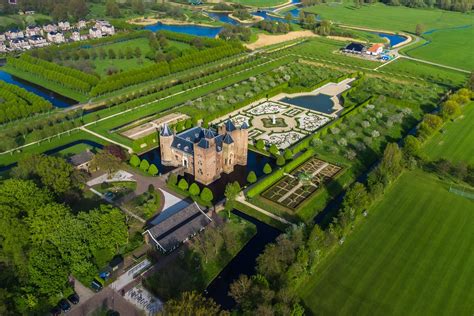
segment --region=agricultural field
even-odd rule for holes
[[[453,121],[446,124],[441,131],[435,134],[427,143],[424,147],[423,150],[429,158],[435,160],[443,158],[456,162],[464,162],[470,164],[474,163],[474,130],[472,127],[472,123],[474,120],[474,103],[471,102],[470,104],[466,104],[462,115]]]
[[[287,2],[286,0],[230,0],[230,2],[237,3],[248,6],[259,7],[272,7],[276,6],[281,5]]]
[[[353,2],[349,0],[343,0],[340,4],[333,2],[326,4],[317,5],[304,9],[304,11],[319,14],[322,19],[328,19],[336,23],[340,24],[364,27],[383,30],[394,31],[414,32],[417,24],[422,23],[426,30],[448,28],[472,24],[472,15],[457,12],[435,9],[417,9],[400,6],[389,6],[379,3],[368,5],[363,5],[359,8],[355,8]]]
[[[407,49],[405,53],[411,57],[418,58],[470,71],[474,69],[474,58],[472,58],[472,51],[474,51],[474,44],[473,40],[474,36],[474,27],[471,23],[471,26],[458,28],[437,30],[423,34],[423,38],[429,42],[417,47]]]
[[[299,291],[304,303],[311,311],[320,315],[371,315],[375,314],[392,315],[434,315],[438,314],[453,315],[469,315],[474,308],[474,294],[471,281],[474,277],[474,254],[472,247],[474,236],[471,229],[474,225],[474,201],[449,192],[449,184],[439,181],[434,175],[415,170],[403,174],[384,195],[382,200],[369,209],[366,221],[348,239],[338,251],[328,258],[319,271]]]

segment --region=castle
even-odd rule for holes
[[[200,127],[195,127],[175,135],[165,123],[161,129],[159,138],[160,142],[161,161],[164,166],[182,166],[185,172],[194,175],[195,180],[205,185],[209,184],[219,178],[222,172],[227,173],[234,171],[234,165],[240,165],[245,166],[247,162],[248,138],[248,125],[244,122],[238,129],[230,119],[216,130],[211,129],[207,129]]]

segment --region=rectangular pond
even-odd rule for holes
[[[297,106],[327,114],[332,114],[336,110],[333,108],[334,104],[332,100],[331,101],[331,96],[324,94],[320,93],[316,95],[305,95],[294,97],[285,97],[279,100],[279,101]]]

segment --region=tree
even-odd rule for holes
[[[407,157],[411,156],[415,157],[419,157],[420,156],[421,142],[416,137],[412,135],[408,135],[405,139],[404,142],[403,151]]]
[[[209,188],[205,187],[202,191],[200,196],[201,198],[204,202],[210,202],[214,199],[212,191]]]
[[[423,34],[424,30],[424,26],[421,24],[417,24],[416,27],[415,31],[416,35],[421,36]]]
[[[248,174],[247,179],[247,181],[252,184],[256,182],[257,181],[257,177],[254,171],[252,171]]]
[[[286,161],[284,157],[281,155],[280,154],[277,158],[276,163],[278,166],[282,166],[285,165]]]
[[[269,151],[272,155],[276,156],[280,154],[280,152],[278,148],[275,144],[272,144],[269,149]]]
[[[200,192],[200,188],[199,187],[196,183],[192,183],[189,189],[190,194],[193,196],[199,196]]]
[[[85,1],[86,0],[70,0],[69,5],[69,12],[73,17],[76,21],[82,18],[85,18],[89,12],[87,5]]]
[[[288,147],[286,150],[285,148],[284,154],[284,158],[287,160],[291,160],[293,158],[293,154],[291,150]]]
[[[181,190],[185,191],[187,190],[189,186],[186,180],[184,178],[180,180],[178,184],[178,186]]]
[[[285,16],[285,21],[286,19],[287,23],[291,23],[293,18],[291,14],[291,13],[288,12]]]
[[[147,172],[150,166],[149,162],[145,159],[144,158],[141,162],[139,167],[142,171]]]
[[[104,146],[103,150],[115,156],[120,159],[121,162],[128,160],[129,155],[127,151],[122,147],[118,145],[114,144],[112,144]]]
[[[142,0],[132,0],[132,9],[135,13],[142,14],[143,14],[145,10],[144,5]]]
[[[107,0],[106,5],[106,15],[115,18],[119,18],[121,15],[121,13],[118,5],[116,1],[114,0]]]
[[[105,171],[110,175],[114,173],[120,169],[121,165],[121,160],[117,157],[105,151],[101,151],[95,155],[91,162],[91,167],[92,169],[101,170]]]
[[[148,173],[153,176],[156,176],[159,172],[159,171],[155,164],[151,164],[148,170]]]
[[[180,315],[193,315],[202,316],[206,315],[213,316],[221,315],[222,316],[226,315],[230,315],[228,312],[224,311],[211,299],[206,298],[196,292],[185,292],[181,294],[179,299],[174,299],[167,301],[164,307],[162,314],[163,316]]]
[[[136,167],[138,167],[139,166],[141,162],[140,158],[136,155],[132,155],[132,157],[131,157],[129,162],[131,166]]]
[[[65,5],[61,3],[56,3],[58,4],[55,4],[54,8],[51,14],[53,20],[58,21],[63,21],[68,19],[67,9]]]
[[[168,184],[169,184],[173,186],[177,185],[178,181],[178,178],[176,174],[174,173],[170,173],[167,180]]]
[[[461,113],[461,108],[459,104],[453,100],[449,100],[442,103],[442,104],[440,108],[440,113],[441,115],[445,120],[459,116]]]
[[[259,150],[264,150],[265,148],[265,143],[263,139],[258,139],[255,145],[255,147]]]
[[[269,174],[273,171],[272,170],[271,166],[267,163],[266,163],[263,169],[263,172],[268,175]]]
[[[230,201],[230,202],[234,201],[240,192],[241,190],[240,184],[236,181],[226,184],[225,192],[224,194],[228,202]]]
[[[349,210],[350,213],[361,213],[369,204],[369,196],[365,186],[361,183],[357,182],[349,188],[346,193],[343,200],[343,205],[344,209]]]
[[[400,174],[403,169],[403,156],[401,151],[399,147],[396,143],[388,143],[385,149],[382,160],[380,164],[380,170],[387,175],[389,179],[394,179]]]

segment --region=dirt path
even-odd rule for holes
[[[253,50],[267,46],[293,40],[296,39],[310,37],[314,37],[318,36],[311,31],[307,30],[298,31],[287,33],[288,34],[277,35],[259,34],[256,42],[249,44],[244,45],[249,49]]]

